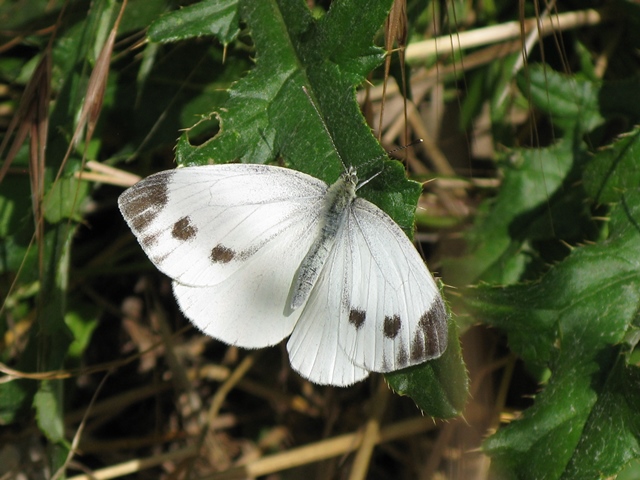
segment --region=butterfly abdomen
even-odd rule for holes
[[[332,249],[340,227],[343,223],[343,218],[356,196],[357,177],[355,170],[351,169],[345,173],[333,184],[328,188],[323,204],[323,211],[320,217],[319,233],[300,265],[296,275],[291,297],[290,309],[294,310],[300,307],[307,299],[320,274],[328,256]]]

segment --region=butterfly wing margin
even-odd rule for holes
[[[273,166],[246,164],[228,164],[180,168],[151,175],[124,192],[119,199],[120,210],[147,255],[161,271],[181,284],[195,286],[213,286],[223,281],[261,252],[264,246],[277,241],[283,234],[312,228],[317,223],[321,203],[328,186],[324,182],[301,172]]]
[[[424,262],[409,239],[400,228],[387,214],[371,203],[356,197],[347,216],[344,229],[334,247],[345,251],[346,280],[343,295],[343,317],[339,323],[339,344],[351,361],[367,370],[381,372],[388,372],[418,364],[441,355],[447,347],[447,313],[438,288]]]

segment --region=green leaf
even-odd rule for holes
[[[238,23],[238,0],[206,0],[164,15],[150,25],[147,35],[151,42],[173,42],[190,38],[211,35],[217,36],[222,44],[226,45],[233,41],[239,32]]]
[[[541,65],[534,65],[524,70],[517,77],[518,84],[524,95],[537,107],[549,114],[553,123],[568,133],[574,131],[575,138],[584,133],[593,131],[597,127],[612,119],[619,121],[623,119],[631,126],[640,119],[640,95],[637,78],[633,77],[628,79],[612,82],[597,82],[579,75],[566,76]],[[592,133],[591,144],[596,140]]]
[[[158,16],[166,10],[168,3],[164,0],[129,0],[126,7],[120,26],[119,33],[128,32],[148,28],[152,22],[156,20]],[[121,4],[116,3],[118,8]]]
[[[68,359],[79,360],[83,354],[91,339],[91,336],[98,324],[96,306],[91,304],[76,302],[74,306],[69,308],[65,316],[65,323],[69,329],[73,337],[73,341],[69,346],[67,354]]]
[[[622,193],[637,188],[640,183],[640,166],[638,160],[640,156],[640,130],[638,127],[621,137],[611,146],[597,152],[587,166],[584,173],[584,183],[587,190],[597,203],[603,204],[618,201]]]
[[[599,103],[599,85],[591,81],[575,75],[571,76],[561,74],[543,65],[532,65],[529,69],[523,69],[516,77],[520,89],[527,98],[536,106],[549,114],[555,125],[566,131],[588,132],[604,122]]]
[[[81,181],[74,177],[71,176],[58,179],[52,186],[45,200],[44,207],[44,212],[46,220],[51,223],[56,223],[66,219],[81,220],[80,202],[82,202],[89,192],[91,185],[87,182]]]
[[[34,406],[37,412],[37,420],[39,428],[47,437],[52,443],[58,443],[64,440],[64,430],[62,401],[63,401],[62,389],[63,383],[60,381],[42,381],[37,392],[34,397]]]
[[[547,149],[517,149],[511,152],[502,164],[504,179],[498,195],[484,204],[485,213],[479,213],[476,227],[468,234],[469,252],[465,257],[445,262],[449,281],[457,285],[470,284],[481,280],[489,283],[508,284],[518,281],[524,276],[533,277],[538,268],[536,262],[537,251],[533,248],[533,242],[552,241],[557,244],[559,238],[570,244],[583,239],[592,222],[583,201],[584,193],[573,184],[577,181],[575,159],[579,158],[580,152],[575,152],[571,143],[567,141],[561,141]],[[542,263],[555,260],[543,258]]]
[[[565,478],[589,478],[593,472],[598,472],[602,476],[615,476],[623,465],[627,464],[630,460],[640,458],[640,419],[638,415],[640,411],[640,369],[634,366],[626,365],[623,359],[619,357],[609,375],[602,391],[593,407],[580,439],[565,473]]]
[[[611,429],[612,415],[637,415],[634,385],[637,385],[638,371],[635,366],[626,364],[621,354],[627,333],[637,320],[637,310],[640,300],[640,192],[627,192],[611,214],[611,236],[601,243],[574,249],[565,260],[551,269],[539,282],[505,287],[482,287],[466,291],[466,306],[480,319],[507,332],[510,348],[536,369],[546,365],[552,373],[548,383],[522,418],[503,428],[486,442],[484,448],[493,458],[496,471],[507,478],[539,479],[570,478],[593,478],[615,474],[630,458],[637,458],[638,429],[634,421],[616,422],[620,428]],[[620,451],[620,442],[604,441],[609,435],[627,440],[628,450]],[[600,455],[592,456],[597,449]]]

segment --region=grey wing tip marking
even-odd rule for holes
[[[144,179],[121,194],[118,201],[121,212],[135,233],[144,232],[155,219],[166,205],[169,197],[168,188],[169,183],[174,171],[161,172]]]
[[[148,234],[142,234],[139,239],[140,244],[146,249],[153,247],[157,242],[160,235],[157,231],[156,233]]]
[[[447,346],[448,336],[448,317],[444,303],[441,297],[438,295],[429,310],[422,315],[419,322],[419,325],[423,333],[425,344],[425,350],[426,358],[437,358],[444,352]]]
[[[444,303],[440,296],[437,296],[429,310],[423,313],[418,322],[418,329],[416,330],[408,353],[404,345],[400,345],[400,348],[396,355],[396,368],[399,369],[418,364],[428,360],[440,357],[446,349],[448,338],[448,317]],[[392,317],[385,317],[385,336],[387,336],[387,319]]]

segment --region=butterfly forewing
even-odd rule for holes
[[[294,274],[317,234],[321,206],[327,186],[319,180],[296,171],[275,167],[235,164],[184,168],[152,175],[124,192],[119,199],[120,210],[148,256],[157,267],[174,280],[174,293],[183,312],[195,325],[206,333],[228,343],[250,348],[263,347],[277,343],[290,334],[301,312],[287,309],[289,293]]]
[[[389,372],[421,363],[429,359],[439,357],[445,350],[447,343],[447,315],[438,289],[429,271],[409,239],[389,216],[370,202],[357,197],[353,203],[343,230],[334,247],[346,251],[344,263],[347,270],[343,298],[343,317],[339,323],[338,342],[352,362],[367,370],[381,372]]]

